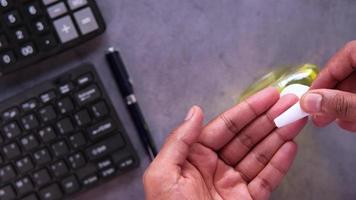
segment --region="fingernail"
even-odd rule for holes
[[[195,112],[195,107],[193,106],[194,107],[190,108],[189,113],[188,111],[186,118],[185,116],[185,121],[188,121],[189,120],[194,116]]]
[[[316,113],[320,112],[321,108],[322,95],[315,93],[307,93],[303,98],[303,109],[307,112],[312,113]]]

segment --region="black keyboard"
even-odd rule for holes
[[[105,26],[103,19],[94,0],[0,0],[0,76],[14,71],[18,69],[29,65],[82,43],[104,32]]]
[[[137,167],[139,163],[138,158],[107,94],[94,68],[89,63],[61,75],[54,79],[41,84],[0,103],[1,118],[0,125],[0,200],[7,200],[19,199],[24,200],[52,200],[63,199],[87,188],[96,185],[109,178]]]

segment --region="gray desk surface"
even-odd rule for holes
[[[41,63],[34,67],[6,77],[0,80],[1,99],[5,98],[83,62],[91,62],[95,64],[136,147],[142,160],[140,168],[80,196],[76,199],[97,199],[114,200],[118,199],[135,200],[145,198],[140,178],[148,162],[105,62],[103,55],[104,50],[111,45],[119,47],[135,82],[138,97],[157,144],[162,145],[165,137],[182,119],[190,106],[194,104],[201,105],[205,110],[207,120],[233,105],[235,99],[243,89],[255,79],[267,72],[275,66],[311,62],[321,65],[342,45],[356,36],[356,2],[350,0],[208,0],[97,0],[108,25],[107,33],[84,45]],[[321,130],[309,125],[297,139],[299,146],[299,153],[294,166],[281,186],[273,195],[273,199],[356,199],[356,135],[342,133],[335,125]]]

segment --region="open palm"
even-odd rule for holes
[[[207,125],[202,126],[203,116],[200,108],[194,107],[188,115],[186,121],[171,134],[157,157],[146,171],[144,178],[144,183],[147,200],[174,200],[195,199],[199,200],[210,199],[217,200],[254,199],[259,200],[268,199],[272,191],[279,185],[289,168],[295,157],[297,148],[293,140],[303,127],[306,120],[302,120],[280,129],[276,128],[273,122],[274,118],[287,109],[298,100],[295,96],[286,96],[280,99],[278,91],[273,88],[268,88],[222,114]]]

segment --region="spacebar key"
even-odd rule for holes
[[[87,149],[86,152],[87,157],[91,160],[94,160],[99,159],[115,151],[123,146],[124,146],[124,142],[119,134],[118,134],[114,136],[106,139],[96,144],[95,144]]]

